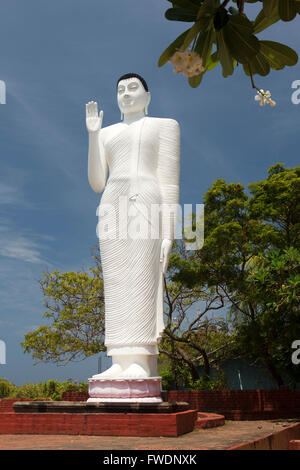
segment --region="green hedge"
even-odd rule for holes
[[[17,386],[5,379],[0,378],[0,398],[20,398],[43,399],[61,400],[63,392],[72,391],[77,391],[79,392],[88,391],[88,383],[83,383],[75,384],[71,378],[64,382],[60,382],[52,379],[45,382],[41,382],[33,384],[29,383],[26,383],[20,386]]]

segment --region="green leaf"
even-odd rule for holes
[[[262,76],[265,76],[269,74],[270,70],[270,65],[268,61],[264,56],[264,55],[260,53],[253,57],[249,63],[247,63],[243,64],[243,67],[244,71],[248,76],[258,74]],[[250,73],[251,70],[251,75]]]
[[[193,77],[189,77],[188,81],[191,87],[193,88],[197,88],[200,84],[204,75],[205,72],[204,72],[201,74]]]
[[[224,28],[224,38],[232,56],[239,62],[242,63],[248,62],[259,52],[260,44],[258,39],[253,35],[246,35],[242,32],[240,28],[235,25],[230,21]]]
[[[267,58],[272,68],[277,69],[283,68],[285,66],[294,66],[298,61],[298,55],[294,50],[287,46],[278,42],[261,40],[260,43],[260,50],[263,55]]]
[[[167,19],[173,21],[177,21],[192,22],[196,21],[197,17],[196,11],[195,13],[190,10],[182,8],[169,8],[165,13],[166,20]]]
[[[255,20],[253,24],[254,28],[254,34],[256,34],[262,31],[270,26],[276,22],[280,19],[278,11],[278,7],[274,12],[272,16],[267,17],[264,13],[263,10],[260,11]]]
[[[206,67],[208,56],[209,58],[212,49],[213,43],[213,29],[211,29],[207,32],[202,32],[200,33],[195,46],[195,52],[197,52],[202,59],[203,67]]]
[[[220,3],[219,0],[205,0],[202,4],[198,12],[198,19],[205,16],[210,16],[214,15],[219,7]]]
[[[238,10],[234,7],[230,6],[228,10],[231,15],[237,15],[239,14]]]
[[[196,4],[189,0],[174,0],[172,1],[174,9],[175,8],[178,8],[176,7],[192,10],[197,12],[200,6]]]
[[[184,40],[182,47],[183,50],[187,49],[190,44],[194,39],[198,35],[202,28],[202,24],[200,22],[196,22],[190,29],[187,35]]]
[[[262,10],[265,16],[265,17],[269,18],[273,16],[275,12],[278,12],[278,0],[263,0],[263,8]]]
[[[284,21],[290,21],[294,19],[297,13],[295,0],[279,0],[278,10],[280,18]]]
[[[163,66],[175,53],[178,49],[180,49],[183,44],[186,37],[190,30],[191,29],[188,29],[173,41],[162,54],[159,59],[158,64],[159,67]]]
[[[209,15],[208,16],[200,17],[195,23],[190,30],[186,38],[182,47],[184,51],[185,50],[201,31],[206,31],[210,29],[212,24],[212,17],[213,16]]]
[[[234,71],[233,59],[229,51],[225,41],[224,38],[223,30],[219,31],[216,31],[217,48],[218,56],[222,66],[222,72],[224,77],[231,75]]]
[[[224,8],[219,8],[216,12],[214,16],[214,26],[217,32],[218,31],[219,31],[228,23],[229,19],[229,15],[226,9]]]
[[[206,71],[212,70],[212,69],[216,67],[216,65],[220,62],[216,51],[215,53],[210,56],[207,61],[206,67]]]
[[[234,25],[240,32],[246,35],[252,35],[254,31],[253,22],[252,22],[245,16],[235,15],[231,15],[230,18],[230,24]]]

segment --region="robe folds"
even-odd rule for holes
[[[100,133],[101,148],[104,153],[109,175],[98,209],[98,233],[104,283],[105,317],[105,343],[108,355],[137,354],[158,354],[157,344],[164,328],[163,315],[163,277],[160,259],[161,244],[163,239],[173,239],[175,213],[166,209],[167,205],[177,205],[179,200],[180,152],[180,131],[178,123],[172,119],[145,117],[129,125],[121,123],[102,129]]]

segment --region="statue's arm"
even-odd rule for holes
[[[88,176],[89,184],[96,193],[102,192],[105,186],[108,171],[108,167],[105,152],[105,148],[103,144],[103,136],[104,130],[101,129],[103,116],[103,111],[100,112],[98,117],[98,110],[97,103],[93,102],[87,103],[86,112],[86,123],[89,136],[88,165]]]
[[[104,130],[93,133],[89,133],[89,141],[88,164],[88,177],[89,183],[93,190],[97,193],[101,193],[105,186],[108,171],[108,167],[105,154],[105,149],[101,139],[101,133]]]
[[[180,128],[178,122],[172,119],[165,119],[160,129],[159,145],[158,166],[157,171],[163,207],[162,210],[162,233],[163,239],[174,240],[174,229],[176,221],[176,208],[179,203],[179,191],[180,169]],[[173,205],[174,210],[171,209]]]

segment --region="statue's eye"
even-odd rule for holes
[[[129,84],[128,88],[132,90],[134,90],[138,88],[138,83],[134,82],[134,83]]]
[[[123,87],[119,87],[118,89],[118,93],[121,93],[125,91],[125,87],[121,86]]]

